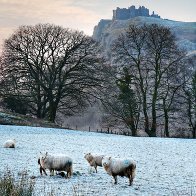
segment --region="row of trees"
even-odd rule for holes
[[[1,72],[0,83],[1,81],[1,96],[8,107],[17,112],[25,114],[30,113],[44,119],[54,122],[56,117],[57,113],[62,113],[66,116],[70,116],[80,112],[84,109],[97,98],[100,100],[105,111],[104,119],[113,125],[120,124],[131,130],[132,135],[136,136],[138,128],[144,129],[149,136],[156,136],[157,129],[163,122],[166,136],[170,137],[169,132],[176,120],[183,116],[183,121],[188,123],[187,127],[192,129],[195,138],[196,128],[196,85],[195,58],[187,58],[186,54],[176,46],[175,38],[169,28],[155,25],[143,26],[131,26],[115,41],[111,48],[111,58],[105,61],[103,57],[105,53],[90,37],[86,36],[81,32],[72,30],[58,26],[49,24],[41,24],[34,26],[21,26],[10,38],[5,41],[3,52],[0,60]]]
[[[177,124],[187,129],[191,128],[194,139],[195,137],[196,115],[195,72],[195,56],[190,58],[187,57],[185,52],[179,48],[176,44],[175,36],[171,32],[169,28],[156,25],[140,26],[136,26],[132,25],[127,29],[125,33],[120,35],[117,40],[114,41],[111,50],[111,59],[113,70],[113,78],[111,81],[114,89],[109,96],[105,96],[104,105],[110,120],[113,116],[114,122],[119,124],[119,120],[127,126],[132,131],[132,135],[137,135],[138,124],[141,129],[144,129],[149,136],[156,136],[158,127],[163,126],[166,137],[170,136],[169,130],[175,129]]]

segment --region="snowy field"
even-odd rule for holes
[[[192,195],[196,194],[196,140],[186,139],[173,139],[151,138],[136,138],[124,136],[112,135],[97,133],[44,128],[21,127],[11,126],[4,126],[0,125],[0,172],[3,173],[7,167],[17,173],[26,169],[30,175],[36,176],[36,190],[40,190],[44,187],[48,188],[53,187],[58,195],[93,195],[122,196],[137,195],[141,196],[182,195]],[[83,158],[84,154],[89,152],[106,155],[118,158],[130,158],[136,161],[137,166],[136,175],[132,187],[128,186],[128,179],[124,178],[118,177],[118,184],[114,186],[112,177],[106,174],[103,168],[98,168],[97,174],[89,168],[87,161]],[[65,179],[59,176],[40,176],[37,161],[40,152],[63,153],[71,157],[74,162],[74,172],[78,174],[69,179]],[[16,149],[7,149],[3,148],[4,140],[14,138],[17,140]]]

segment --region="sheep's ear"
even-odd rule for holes
[[[109,160],[111,160],[111,157],[109,157]]]

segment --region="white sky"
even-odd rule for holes
[[[82,30],[88,35],[92,35],[94,26],[98,23],[100,19],[112,19],[112,10],[117,7],[124,8],[134,5],[137,7],[142,6],[142,5],[148,8],[150,12],[154,11],[159,14],[162,18],[166,18],[174,20],[196,22],[196,0],[0,0],[0,45],[2,44],[3,40],[9,36],[18,26],[23,25],[33,25],[39,23],[52,23],[75,29]]]

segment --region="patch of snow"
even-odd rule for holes
[[[73,195],[74,189],[84,195],[107,195],[111,196],[120,195],[140,195],[144,196],[151,195],[176,195],[180,194],[189,195],[193,187],[196,188],[196,155],[195,151],[196,145],[196,140],[190,139],[174,139],[152,138],[141,138],[106,134],[100,133],[86,132],[60,129],[12,126],[0,125],[0,170],[2,175],[6,167],[17,173],[26,169],[30,175],[36,176],[36,190],[39,191],[46,185],[55,189],[59,195]],[[89,152],[107,155],[116,158],[129,158],[135,161],[137,165],[136,176],[132,186],[128,186],[128,178],[124,178],[118,177],[118,184],[114,186],[112,177],[107,174],[102,167],[98,167],[98,174],[89,169],[89,165],[84,158],[84,154]],[[75,174],[71,179],[67,179],[57,176],[40,176],[37,161],[40,151],[45,152],[61,154],[65,154],[73,159],[74,165],[73,170]],[[7,149],[3,148],[3,143],[9,138],[15,138],[17,142],[15,149]]]

